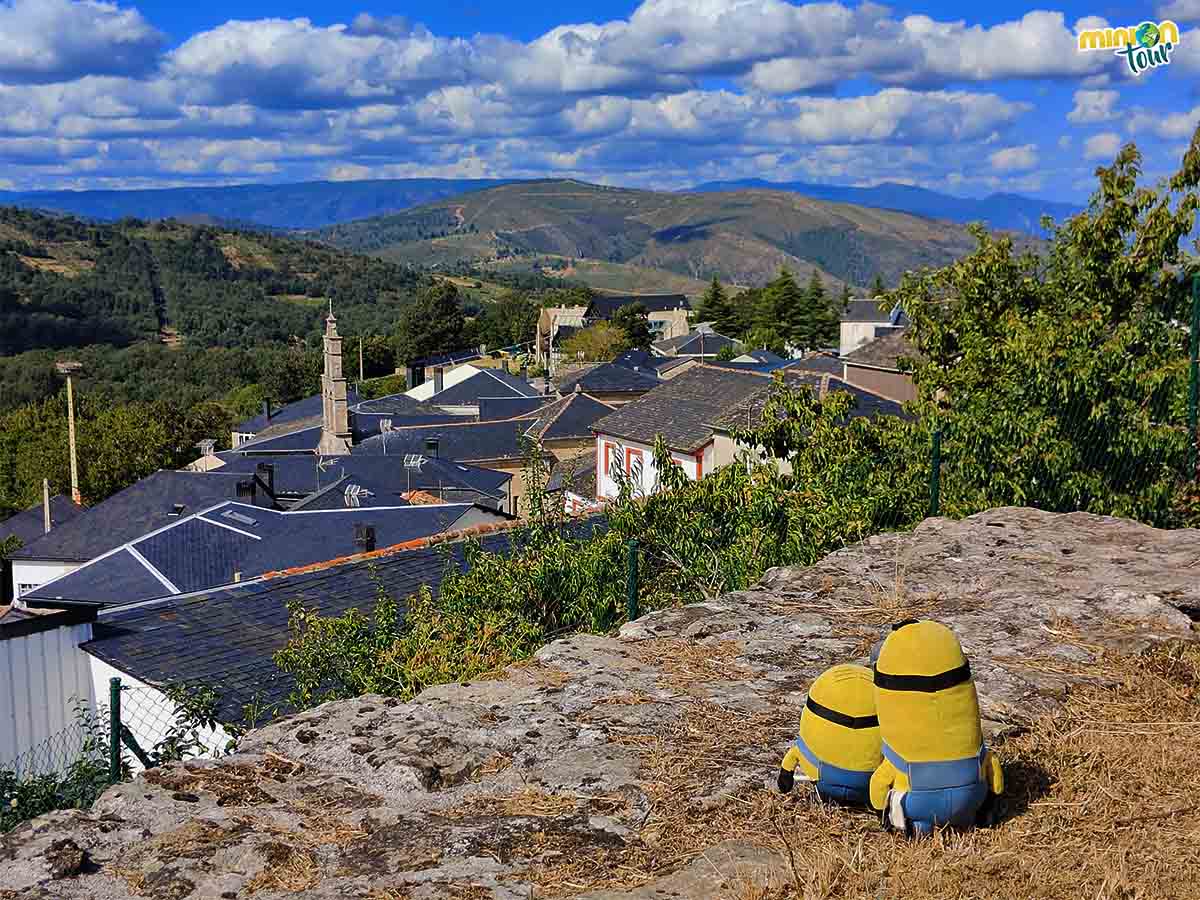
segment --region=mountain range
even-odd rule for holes
[[[458,179],[423,178],[405,179],[241,185],[217,187],[117,190],[0,192],[0,204],[72,214],[98,220],[173,218],[215,224],[287,230],[313,229],[401,211],[476,190],[514,183],[516,179]],[[704,183],[688,190],[691,194],[759,189],[785,191],[817,199],[897,211],[958,222],[985,221],[991,228],[1039,233],[1039,217],[1046,212],[1059,220],[1077,211],[1080,207],[1012,194],[995,194],[978,200],[912,186],[890,183],[864,187],[748,179]]]
[[[964,198],[910,185],[895,183],[883,183],[870,187],[859,187],[798,182],[773,182],[754,178],[731,181],[717,181],[704,183],[690,189],[695,192],[722,192],[758,189],[787,191],[818,199],[882,209],[891,209],[928,217],[966,223],[980,220],[993,229],[1042,234],[1041,217],[1047,214],[1059,222],[1080,211],[1082,206],[1038,199],[1010,193],[996,193],[980,199]]]
[[[390,215],[326,227],[313,233],[317,239],[345,250],[374,254],[391,261],[452,269],[474,266],[500,270],[529,267],[589,282],[586,266],[599,262],[609,267],[631,267],[638,273],[659,271],[700,282],[715,277],[737,285],[760,285],[786,267],[805,280],[815,270],[831,289],[866,287],[877,276],[893,286],[906,269],[945,265],[973,249],[974,242],[963,224],[883,209],[813,199],[788,191],[759,189],[697,193],[660,192],[600,186],[570,179],[513,183],[461,195]],[[663,285],[629,276],[631,290],[657,290]]]
[[[477,189],[510,183],[500,179],[428,179],[416,179],[258,184],[213,187],[119,190],[0,192],[0,205],[71,214],[91,219],[113,221],[128,217],[151,220],[170,218],[229,227],[257,227],[276,230],[309,229],[394,212]]]

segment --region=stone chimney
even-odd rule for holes
[[[350,454],[352,435],[350,430],[346,380],[343,374],[342,359],[342,339],[337,332],[336,319],[330,306],[324,339],[324,372],[322,378],[323,412],[322,430],[317,452],[324,457]]]

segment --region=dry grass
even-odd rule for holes
[[[754,675],[753,671],[737,661],[744,647],[738,641],[722,641],[704,644],[673,638],[656,638],[635,643],[629,649],[632,657],[658,670],[660,679],[673,689],[689,693],[703,684],[745,679]]]
[[[659,733],[614,738],[642,753],[651,807],[636,842],[611,848],[573,845],[570,838],[550,833],[535,834],[513,854],[533,863],[523,875],[533,882],[537,897],[567,896],[603,887],[631,888],[688,864],[714,843],[735,838],[778,850],[789,878],[783,887],[746,882],[730,886],[729,896],[749,900],[903,897],[924,898],[1163,898],[1200,896],[1194,877],[1200,869],[1200,779],[1195,775],[1200,749],[1200,646],[1175,644],[1133,658],[1106,653],[1091,668],[1104,679],[1075,689],[1058,712],[1035,719],[1030,728],[995,745],[1005,767],[1007,817],[997,827],[962,833],[942,832],[920,842],[884,833],[872,813],[819,805],[802,789],[787,799],[748,781],[719,788],[734,767],[769,777],[794,722],[765,716],[750,720],[701,702]]]
[[[305,891],[317,885],[320,880],[319,866],[313,852],[298,848],[290,844],[273,843],[266,846],[267,866],[247,883],[246,888],[247,895],[263,890],[270,890],[294,893]]]

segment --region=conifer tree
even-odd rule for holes
[[[882,279],[881,274],[877,273],[871,287],[871,297],[880,297],[887,293],[887,289]]]
[[[714,276],[709,286],[701,298],[698,313],[701,322],[712,322],[714,328],[718,333],[728,336],[735,336],[740,333],[738,317],[728,296],[725,292],[718,278]]]

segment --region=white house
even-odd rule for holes
[[[657,490],[659,475],[653,456],[655,441],[661,438],[669,449],[671,459],[690,479],[698,480],[727,462],[717,458],[712,424],[728,410],[770,384],[769,376],[696,363],[691,369],[596,422],[592,427],[596,437],[596,497],[601,500],[614,499],[620,492],[620,473],[631,480],[633,492],[647,495]]]
[[[909,321],[898,304],[889,312],[882,312],[880,306],[883,301],[879,298],[850,300],[841,316],[840,327],[839,355],[844,356],[873,341],[881,334],[892,328],[905,327]]]

